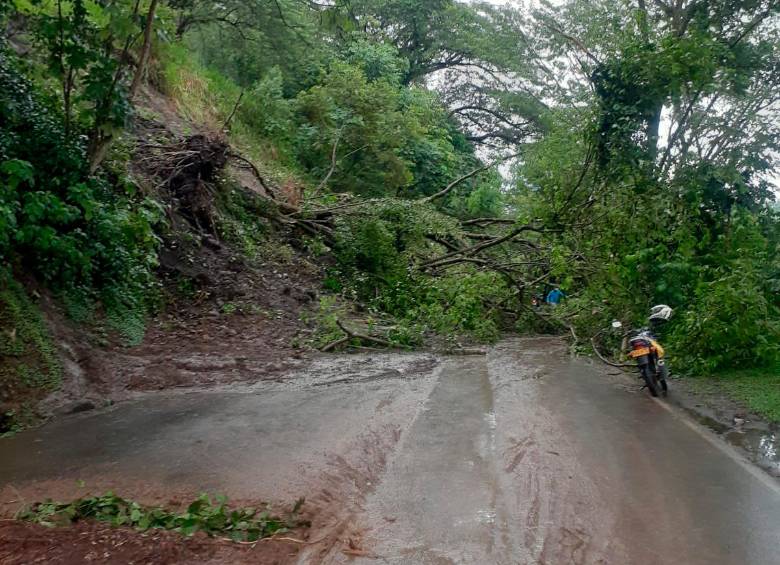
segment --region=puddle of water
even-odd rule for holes
[[[699,423],[717,433],[722,435],[732,429],[729,426],[720,422],[713,418],[690,409],[686,409],[689,415]]]
[[[726,441],[749,452],[758,464],[773,471],[773,474],[780,474],[780,434],[766,430],[756,429],[747,429],[743,430],[734,430],[724,435]]]
[[[754,463],[768,471],[773,476],[780,477],[780,433],[769,429],[732,427],[702,413],[686,408],[686,412],[699,423],[721,436],[727,443],[744,451]]]
[[[479,510],[477,513],[477,520],[479,523],[490,524],[494,524],[496,519],[496,512],[492,510]]]

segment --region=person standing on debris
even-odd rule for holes
[[[552,307],[556,307],[560,303],[561,299],[565,298],[565,294],[560,289],[556,284],[548,294],[546,298],[546,303]]]

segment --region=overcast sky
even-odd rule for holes
[[[541,0],[479,0],[498,6],[511,6],[519,8],[525,8],[537,6],[541,4]],[[664,112],[662,119],[660,134],[660,145],[665,146],[670,133],[671,124],[668,112]],[[769,180],[775,185],[775,190],[776,196],[780,201],[780,171],[777,171],[775,174],[771,175]],[[562,5],[569,0],[547,0],[548,3],[554,5]],[[464,0],[468,3],[472,3],[472,0]]]

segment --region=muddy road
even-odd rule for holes
[[[304,495],[313,521],[310,543],[288,557],[300,563],[483,564],[776,564],[780,562],[780,489],[776,480],[750,465],[708,431],[638,390],[640,386],[587,361],[569,357],[565,346],[551,339],[526,339],[503,342],[485,357],[439,358],[424,354],[368,354],[320,359],[303,372],[256,385],[145,396],[99,412],[65,419],[0,442],[0,501],[70,497],[111,488],[124,495],[151,501],[183,499],[199,491],[224,492],[237,501],[273,501],[282,505]]]

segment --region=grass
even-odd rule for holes
[[[780,422],[780,366],[771,367],[731,370],[719,373],[707,378],[696,378],[689,380],[696,391],[707,394],[712,393],[722,393],[742,404],[751,411],[756,413],[771,422]]]
[[[149,310],[159,307],[160,292],[156,288],[149,290],[146,296],[132,295],[128,293],[121,295],[117,292],[104,293],[102,304],[102,313],[99,307],[101,303],[97,298],[86,293],[81,289],[67,289],[58,297],[65,307],[68,318],[89,330],[99,339],[98,344],[102,346],[107,345],[109,332],[115,332],[125,347],[140,345],[145,335]]]
[[[245,91],[235,82],[212,69],[207,69],[197,61],[185,44],[167,44],[161,58],[160,78],[162,91],[175,102],[179,114],[191,123],[198,124],[213,132],[222,131],[229,116],[232,116],[228,136],[232,145],[253,162],[272,183],[283,187],[286,183],[299,184],[303,175],[289,155],[285,144],[271,134],[263,135],[252,119],[252,114],[263,113],[273,101],[265,99],[258,103],[250,98],[262,94],[250,89]],[[233,114],[242,91],[244,94],[239,111]]]
[[[62,369],[54,343],[39,308],[30,298],[24,288],[6,271],[0,270],[0,354],[0,400],[7,401],[4,411],[0,413],[0,437],[14,433],[34,424],[36,417],[31,407],[39,399],[60,386]]]
[[[780,422],[780,365],[773,368],[746,369],[732,371],[716,375],[715,381],[728,395],[743,403],[751,410],[773,422]]]
[[[3,326],[0,330],[4,334],[0,340],[0,378],[5,386],[52,390],[59,385],[61,376],[61,367],[54,344],[39,309],[30,299],[22,286],[7,274],[0,273],[0,317],[3,321]]]

